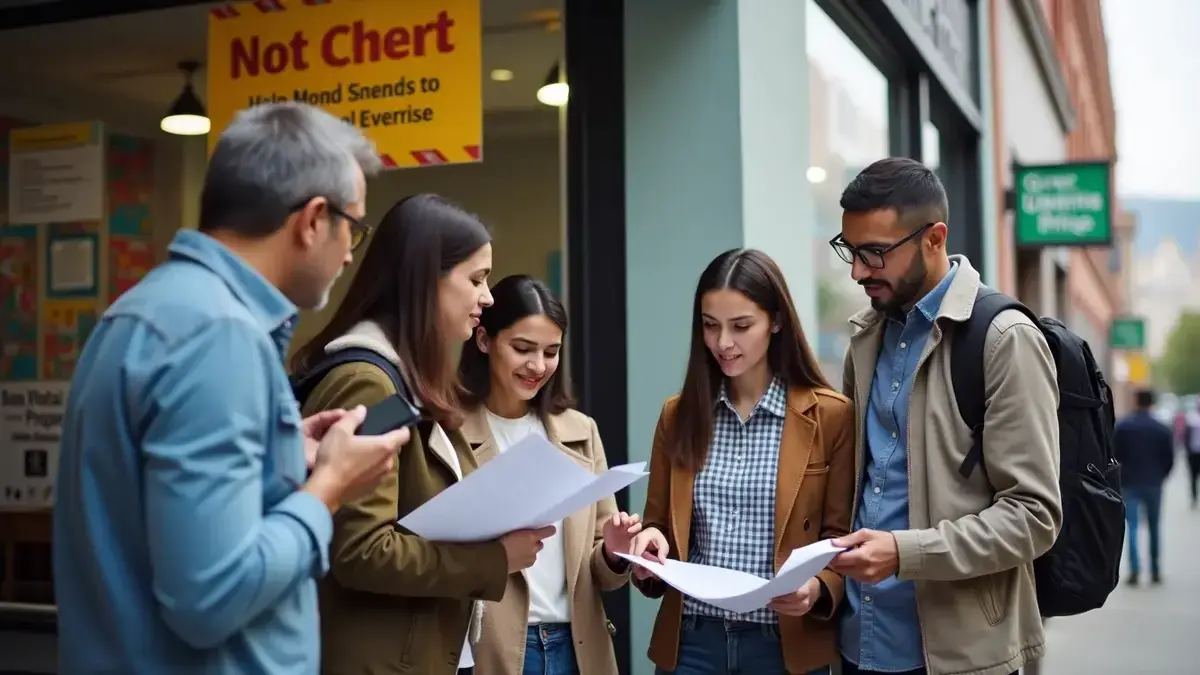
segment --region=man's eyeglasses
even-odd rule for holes
[[[857,247],[846,242],[840,233],[831,239],[829,243],[841,259],[848,264],[853,264],[856,259],[869,268],[882,269],[885,265],[885,257],[890,252],[921,235],[936,223],[927,223],[890,246],[868,245]]]
[[[351,242],[351,251],[356,250],[365,240],[367,236],[371,231],[371,226],[361,220],[350,215],[327,199],[326,206],[329,212],[334,216],[344,219],[348,222],[350,228]],[[290,213],[294,213],[303,209],[314,198],[307,198],[290,209]]]

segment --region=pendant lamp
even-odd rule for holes
[[[538,89],[536,96],[540,103],[554,107],[561,107],[567,104],[569,96],[569,84],[563,80],[560,66],[557,61],[550,71],[544,85]]]
[[[193,76],[200,64],[194,61],[184,61],[179,64],[179,69],[184,72],[185,82],[183,91],[175,101],[166,115],[161,119],[160,128],[165,132],[177,135],[203,135],[209,133],[211,124],[203,105],[194,92],[192,81]]]

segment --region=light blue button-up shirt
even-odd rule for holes
[[[80,357],[71,388],[63,431],[54,516],[54,572],[59,613],[60,666],[63,673],[186,674],[318,673],[319,633],[315,579],[325,573],[333,522],[327,508],[311,494],[297,490],[306,475],[300,414],[282,365],[297,310],[278,290],[224,246],[198,231],[181,231],[170,246],[170,257],[107,310]]]
[[[865,528],[884,531],[909,529],[908,454],[908,406],[914,375],[945,294],[958,268],[954,262],[949,273],[903,317],[888,316],[873,378],[866,417],[866,452],[862,493],[854,523],[854,530]],[[846,580],[846,605],[842,613],[840,637],[842,655],[863,670],[885,672],[901,672],[925,667],[922,639],[916,607],[914,583],[891,576],[877,584],[860,584],[850,579]]]

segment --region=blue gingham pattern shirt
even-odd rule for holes
[[[688,561],[737,570],[768,579],[774,576],[774,519],[778,458],[786,411],[787,387],[776,377],[745,420],[740,419],[723,386],[714,407],[714,433],[705,464],[696,475],[693,491],[693,515]],[[758,623],[777,623],[777,613],[765,608],[748,614],[735,614],[685,596],[683,613]]]

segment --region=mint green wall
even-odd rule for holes
[[[627,306],[629,461],[648,461],[653,432],[663,400],[679,390],[689,347],[692,298],[700,272],[714,256],[732,247],[749,246],[763,249],[782,265],[805,322],[815,322],[815,295],[811,267],[811,205],[805,173],[808,166],[807,63],[804,51],[804,3],[788,0],[627,0],[625,33]],[[645,655],[658,605],[632,590],[632,675],[652,675],[653,669]],[[630,507],[640,511],[645,499],[645,482],[631,488]]]

